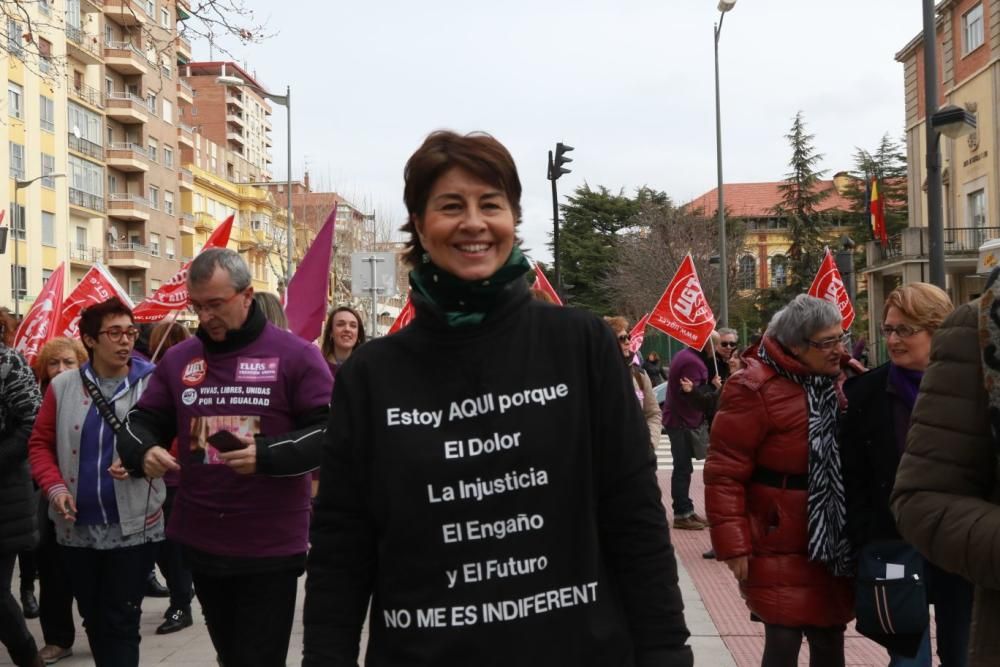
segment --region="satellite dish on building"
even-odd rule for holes
[[[78,125],[74,125],[72,129],[72,133],[74,137],[78,140],[81,139],[82,136]]]

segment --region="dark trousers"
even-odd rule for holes
[[[810,627],[794,628],[769,624],[765,624],[765,644],[761,667],[797,667],[803,634],[809,644],[810,656],[809,667],[845,667],[844,644],[844,626],[826,628]]]
[[[156,562],[164,576],[170,592],[170,601],[169,610],[180,610],[190,613],[193,596],[191,571],[186,567],[182,556],[183,550],[181,546],[170,539],[166,539],[158,545]],[[176,487],[167,487],[167,493],[163,508],[165,522],[169,520],[177,490]]]
[[[20,590],[23,592],[34,591],[34,582],[37,576],[37,563],[35,550],[27,550],[21,552],[17,555],[19,567],[19,576]]]
[[[41,539],[36,554],[39,584],[39,600],[40,614],[39,619],[45,644],[68,648],[73,646],[75,638],[75,624],[72,610],[73,594],[68,568],[65,567],[60,548],[56,542],[54,526],[46,515],[39,518],[39,526]]]
[[[12,553],[0,555],[0,641],[6,648],[14,664],[19,666],[32,664],[37,655],[37,647],[33,638],[26,626],[22,611],[11,592],[11,586],[16,556]]]
[[[194,572],[193,577],[196,594],[200,602],[214,647],[224,667],[285,667],[297,593],[297,580],[300,573],[296,570],[231,576],[217,576]]]
[[[70,573],[73,590],[97,667],[137,667],[139,663],[141,604],[144,594],[147,576],[154,562],[156,543],[149,543],[136,546],[106,550],[61,546],[64,562]]]
[[[691,479],[693,472],[693,451],[691,443],[691,432],[687,429],[667,427],[666,432],[669,438],[673,468],[671,476],[671,493],[673,514],[676,519],[691,515],[694,511],[694,504],[689,496]]]

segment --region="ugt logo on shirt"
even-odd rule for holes
[[[252,358],[240,357],[237,362],[237,366],[235,380],[238,382],[276,382],[278,378],[279,358],[275,357],[267,358]]]

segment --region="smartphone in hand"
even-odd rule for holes
[[[219,452],[227,452],[245,449],[248,445],[231,432],[227,430],[221,430],[209,436],[205,441]]]

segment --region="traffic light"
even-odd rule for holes
[[[572,147],[560,142],[557,143],[554,158],[550,160],[548,179],[555,181],[564,174],[571,173],[571,170],[565,168],[563,165],[573,161],[564,154],[575,149]]]

